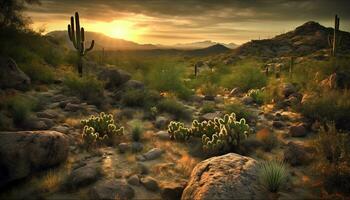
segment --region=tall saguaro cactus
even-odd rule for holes
[[[337,50],[340,45],[341,41],[341,36],[339,30],[339,22],[340,20],[338,16],[336,14],[335,16],[334,27],[334,31],[333,36],[329,35],[328,40],[330,47],[331,45],[332,51],[331,49],[332,56],[336,56]]]
[[[86,55],[86,53],[92,50],[94,46],[94,41],[93,39],[89,48],[85,48],[85,38],[84,29],[82,26],[80,29],[80,26],[79,15],[77,11],[75,14],[75,24],[74,23],[74,18],[72,15],[71,18],[71,22],[72,23],[68,24],[68,33],[70,40],[73,44],[78,53],[78,70],[80,77],[82,77],[83,69],[82,57]]]

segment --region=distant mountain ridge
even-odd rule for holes
[[[184,43],[172,45],[165,45],[143,44],[138,44],[138,43],[122,39],[113,38],[105,35],[101,33],[93,32],[85,32],[85,36],[87,41],[94,39],[96,47],[100,49],[104,48],[108,50],[140,50],[163,49],[179,49],[183,50],[196,49],[201,49],[210,47],[219,44],[231,49],[235,48],[239,45],[232,43],[227,44],[214,42],[209,40],[205,41],[196,42],[190,43]],[[48,36],[52,36],[57,38],[64,39],[69,42],[68,47],[73,48],[69,41],[68,35],[67,35],[66,31],[54,31],[47,33]]]

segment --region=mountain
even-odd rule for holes
[[[227,44],[214,42],[212,41],[208,40],[206,41],[202,41],[190,43],[180,43],[170,46],[170,47],[178,49],[198,49],[205,48],[213,46],[217,44],[220,44],[228,48],[233,49],[237,47],[239,45],[232,43]]]
[[[328,41],[328,37],[333,35],[334,28],[327,28],[323,26],[316,22],[309,21],[293,30],[284,34],[278,35],[273,38],[269,39],[259,40],[253,40],[244,44],[233,50],[229,57],[246,56],[256,56],[264,58],[269,58],[285,56],[301,56],[308,55],[315,52],[326,49],[330,48]],[[341,51],[350,51],[350,33],[342,31],[340,31],[341,37]]]
[[[91,41],[93,38],[95,41],[95,46],[99,49],[105,48],[107,50],[141,50],[156,49],[160,47],[150,44],[139,44],[134,42],[121,39],[113,38],[105,35],[101,33],[93,32],[85,32],[86,41]],[[73,48],[66,31],[53,31],[46,34],[50,36],[62,39],[65,38],[70,48]]]
[[[231,50],[231,49],[226,47],[226,46],[220,44],[216,44],[209,47],[200,49],[191,50],[187,50],[185,54],[191,56],[206,56],[219,54],[224,53],[230,52]]]

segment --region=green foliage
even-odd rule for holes
[[[184,105],[180,102],[172,98],[164,98],[166,99],[162,99],[157,106],[157,109],[158,107],[159,111],[166,112],[175,116],[177,120],[178,119],[189,120],[191,119],[191,114]]]
[[[84,100],[86,100],[90,103],[92,103],[96,105],[100,105],[101,104],[103,100],[103,96],[104,88],[103,83],[98,80],[94,77],[90,76],[80,78],[73,74],[70,74],[65,77],[63,81],[64,87],[64,91],[73,95],[75,95],[79,97]]]
[[[302,104],[300,110],[303,115],[313,121],[319,121],[323,122],[330,121],[334,121],[338,128],[350,130],[350,125],[348,122],[350,118],[350,91],[325,91],[320,94],[311,98],[310,100]]]
[[[254,102],[260,105],[263,104],[265,96],[264,93],[264,91],[260,89],[252,89],[248,91],[247,95],[253,98]]]
[[[208,96],[214,96],[214,97],[216,96],[218,91],[218,87],[215,85],[211,83],[207,83],[203,85],[200,89],[203,95]]]
[[[46,84],[53,83],[54,79],[54,69],[51,67],[45,64],[40,63],[39,60],[31,60],[21,65],[20,67],[26,75],[27,74],[31,79],[31,81],[35,82],[46,83]]]
[[[114,142],[117,136],[123,135],[124,129],[124,127],[120,126],[121,125],[115,123],[112,115],[101,112],[98,116],[90,116],[90,118],[80,121],[83,126],[83,130],[82,137],[85,147],[89,149],[97,144],[103,144],[110,145],[114,144]]]
[[[213,103],[204,103],[202,106],[200,111],[202,114],[211,113],[215,111],[215,104]]]
[[[193,137],[197,137],[202,138],[202,146],[204,151],[213,154],[222,153],[226,152],[230,150],[236,150],[240,147],[241,142],[247,138],[249,131],[249,127],[246,123],[244,119],[237,121],[234,112],[230,115],[226,114],[223,118],[216,118],[213,120],[198,122],[197,120],[193,120],[191,128],[186,128],[183,123],[173,121],[169,124],[168,128],[168,132],[171,138],[175,140],[185,141]]]
[[[140,141],[143,131],[142,123],[138,121],[134,121],[136,122],[133,122],[132,127],[131,136],[133,141]]]
[[[273,160],[271,161],[266,161],[260,164],[260,179],[264,187],[270,191],[271,192],[278,192],[281,187],[285,184],[287,180],[288,174],[287,170],[283,162]]]
[[[3,108],[4,106],[6,110],[8,110],[13,119],[14,123],[18,125],[25,121],[29,116],[32,111],[34,110],[37,105],[36,101],[34,99],[24,96],[19,95],[15,95],[6,99],[3,103]]]
[[[149,108],[155,105],[160,100],[160,96],[157,92],[148,90],[131,89],[124,92],[121,101],[124,105],[132,107],[140,107]]]
[[[226,87],[227,88],[233,88],[237,87],[241,89],[243,91],[247,91],[251,89],[258,89],[263,87],[266,86],[267,80],[267,79],[264,73],[262,73],[260,67],[258,67],[262,64],[256,61],[249,60],[247,61],[238,63],[237,66],[232,67],[232,72],[222,78],[222,83],[221,81],[222,86]]]
[[[314,146],[316,150],[314,155],[316,162],[315,166],[318,173],[319,172],[324,179],[324,182],[327,190],[332,191],[336,190],[342,192],[349,193],[350,189],[350,138],[349,134],[341,133],[336,130],[334,123],[330,123],[320,129],[318,136],[313,142],[313,146]]]
[[[241,103],[237,101],[235,101],[229,104],[226,104],[224,109],[226,113],[235,113],[237,119],[241,119],[243,118],[247,120],[248,122],[254,118],[255,117],[252,112],[248,109]]]

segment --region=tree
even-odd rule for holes
[[[30,4],[40,4],[40,0],[0,0],[0,28],[7,27],[12,27],[20,29],[20,28],[24,28],[27,23],[28,25],[29,19],[30,18],[24,17],[22,13],[25,7]]]

